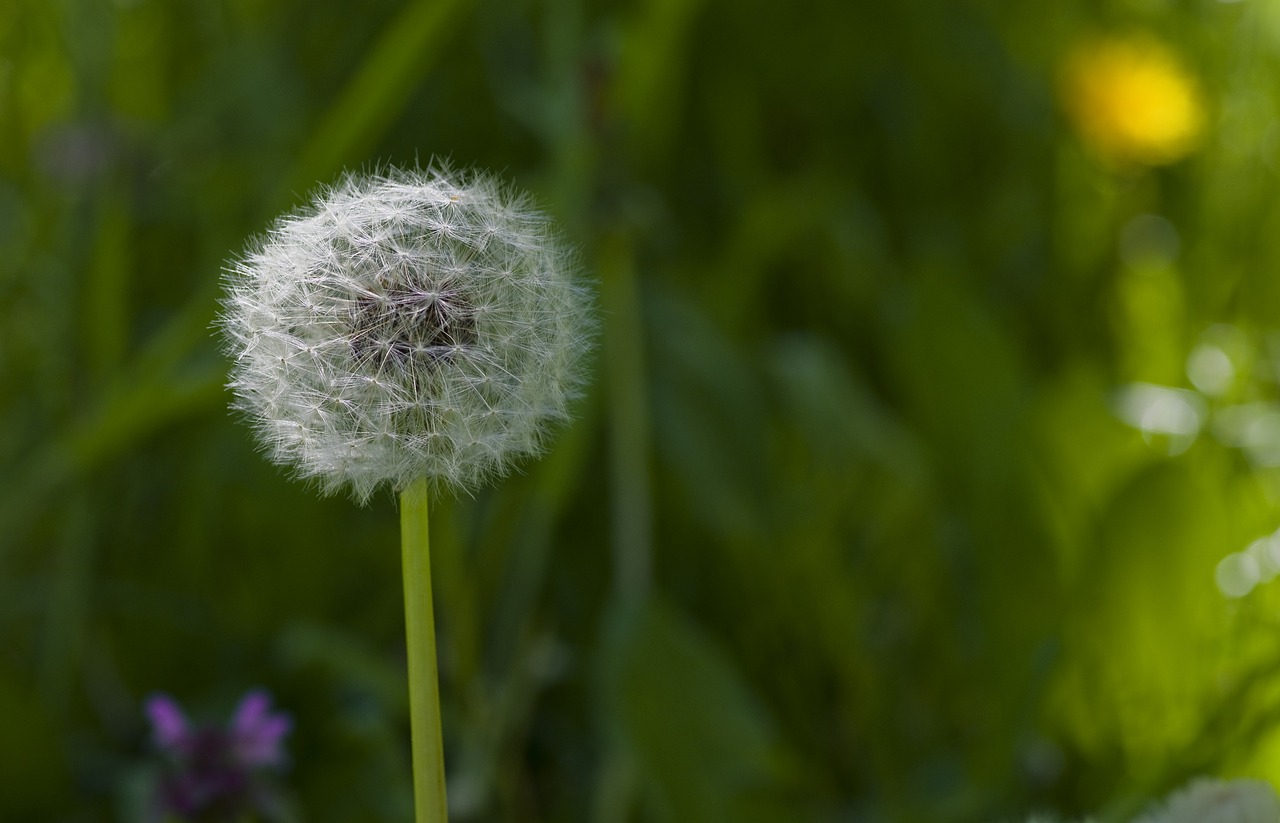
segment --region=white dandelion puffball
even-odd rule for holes
[[[1156,808],[1139,818],[1133,823],[1280,823],[1280,798],[1269,784],[1258,780],[1240,779],[1227,781],[1206,779],[1198,779],[1171,795]]]
[[[281,217],[228,268],[221,325],[233,363],[229,385],[271,459],[317,481],[326,494],[346,488],[362,503],[383,483],[398,491],[424,475],[436,486],[464,491],[510,470],[516,460],[541,451],[548,426],[568,418],[567,407],[580,388],[594,324],[590,294],[576,281],[570,255],[545,216],[489,175],[433,169],[350,175],[320,193],[308,207]]]

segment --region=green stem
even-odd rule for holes
[[[433,609],[431,588],[428,513],[428,483],[423,477],[400,494],[405,613],[408,665],[416,823],[447,823],[446,793]]]

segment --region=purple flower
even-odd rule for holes
[[[277,766],[285,759],[281,747],[282,738],[291,730],[291,720],[287,715],[269,713],[271,698],[264,690],[250,691],[242,700],[233,716],[230,730],[232,747],[239,762],[248,767]]]
[[[272,712],[270,695],[260,689],[245,694],[227,727],[193,726],[175,701],[166,695],[158,694],[148,699],[145,708],[152,727],[154,743],[167,762],[155,789],[154,802],[156,820],[174,817],[187,821],[223,821],[240,820],[247,814],[256,814],[270,820],[279,806],[278,799],[262,774],[282,765],[285,760],[281,739],[291,730],[291,719],[285,714]]]
[[[184,747],[190,735],[188,723],[179,705],[167,695],[159,694],[147,699],[146,710],[153,729],[153,738],[156,746],[162,750],[178,750]]]

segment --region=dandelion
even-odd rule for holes
[[[319,483],[327,494],[346,487],[363,503],[384,483],[399,492],[421,477],[438,487],[467,490],[508,471],[518,459],[541,452],[548,425],[565,420],[582,378],[581,364],[591,329],[589,299],[573,278],[569,254],[544,216],[488,175],[455,176],[435,169],[347,176],[303,210],[282,217],[229,269],[222,325],[234,363],[229,385],[272,459]]]
[[[152,727],[153,743],[165,760],[165,769],[155,788],[151,809],[155,820],[237,821],[250,814],[273,820],[280,815],[281,802],[265,776],[285,763],[282,741],[293,725],[287,715],[271,711],[269,694],[255,689],[242,698],[227,727],[193,726],[175,700],[163,694],[148,698],[145,708]]]
[[[1204,125],[1204,110],[1198,85],[1169,48],[1151,36],[1141,35],[1094,40],[1076,48],[1064,65],[1062,90],[1066,112],[1085,144],[1103,161],[1115,166],[1158,165],[1179,161],[1197,147]]]
[[[508,472],[518,460],[542,451],[549,426],[564,421],[584,377],[582,363],[593,331],[591,300],[574,278],[571,256],[546,219],[522,197],[485,174],[454,175],[438,167],[423,171],[388,170],[375,175],[350,175],[320,193],[309,206],[281,218],[230,267],[221,325],[233,363],[229,385],[271,459],[318,483],[326,494],[346,488],[362,503],[383,485],[400,493],[403,561],[416,813],[419,823],[447,820],[429,557],[428,491],[469,489]]]

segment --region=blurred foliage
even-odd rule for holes
[[[1280,225],[1280,4],[1274,0],[1113,0],[1082,3],[838,3],[375,0],[4,0],[0,23],[0,820],[134,821],[150,751],[141,704],[154,691],[171,693],[202,718],[222,717],[250,686],[265,686],[294,718],[288,791],[306,821],[405,821],[411,810],[396,518],[390,494],[366,508],[317,496],[255,455],[247,431],[226,412],[225,365],[211,332],[222,264],[274,215],[344,169],[443,158],[508,174],[558,216],[599,286],[604,330],[593,393],[546,459],[475,499],[438,501],[433,522],[450,797],[455,821],[974,821],[1015,817],[1034,807],[1121,815],[1199,773],[1280,775],[1280,543]],[[1178,99],[1197,138],[1112,158],[1089,99],[1130,114],[1123,146]],[[1102,37],[1156,45],[1156,68],[1126,80],[1123,58],[1098,70],[1083,104],[1063,76]]]

